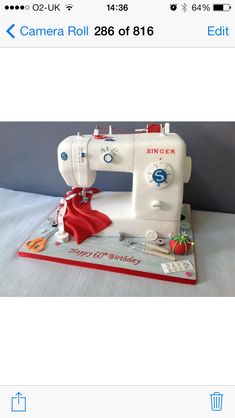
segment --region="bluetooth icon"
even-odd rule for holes
[[[182,10],[183,12],[187,12],[187,5],[188,4],[184,3],[182,5]]]

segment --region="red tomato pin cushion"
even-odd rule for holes
[[[184,255],[188,254],[190,250],[192,245],[194,245],[194,243],[186,236],[185,235],[177,234],[177,235],[171,238],[169,242],[169,245],[171,250],[173,254],[180,255]]]

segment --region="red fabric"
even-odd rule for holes
[[[73,194],[77,194],[73,198],[67,201],[67,209],[66,213],[64,217],[64,227],[65,231],[74,236],[75,240],[79,244],[91,236],[100,232],[107,227],[112,223],[108,216],[96,210],[92,210],[91,207],[90,202],[92,198],[92,194],[88,193],[86,194],[89,199],[87,203],[81,203],[82,199],[82,196],[78,194],[83,190],[80,188],[76,187],[66,194],[65,198]],[[90,188],[85,191],[92,191],[94,194],[99,193],[99,190],[95,188]],[[60,210],[61,204],[59,208]]]

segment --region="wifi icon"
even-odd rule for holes
[[[66,7],[66,9],[70,11],[73,7],[73,5],[72,4],[68,4],[64,6]]]

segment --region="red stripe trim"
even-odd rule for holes
[[[80,262],[80,261],[64,259],[51,256],[42,255],[42,254],[29,253],[18,251],[18,255],[22,257],[32,258],[37,259],[49,261],[56,262],[69,265],[73,265],[88,268],[101,270],[108,271],[136,276],[141,277],[166,281],[175,282],[185,284],[196,285],[196,280],[192,280],[185,278],[181,278],[177,277],[158,274],[147,272],[138,271],[125,268],[116,267],[104,265],[99,265],[92,263]]]

